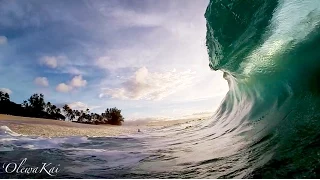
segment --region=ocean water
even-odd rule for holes
[[[84,137],[48,138],[20,136],[4,126],[0,128],[0,162],[15,162],[19,164],[23,158],[28,158],[24,166],[34,166],[46,162],[58,167],[59,171],[54,178],[320,178],[320,18],[320,0],[211,0],[205,13],[207,24],[207,37],[206,41],[211,69],[223,71],[229,86],[229,91],[212,118],[204,121],[194,121],[189,124],[179,125],[128,136],[116,137]],[[46,173],[35,174],[7,173],[0,167],[0,178],[53,178]]]

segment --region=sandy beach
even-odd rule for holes
[[[13,116],[9,115],[4,115],[0,114],[0,126],[7,126],[13,131],[20,134],[33,136],[52,137],[78,136],[87,136],[91,137],[96,136],[115,136],[132,134],[137,133],[137,129],[146,130],[153,128],[160,128],[187,123],[193,120],[187,119],[178,120],[162,121],[155,121],[139,123],[130,123],[130,125],[115,126],[113,125],[94,125],[77,123],[65,121],[61,121],[48,119],[34,118]]]

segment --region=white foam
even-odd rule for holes
[[[85,158],[93,159],[92,162],[96,159],[108,160],[106,161],[101,161],[104,163],[100,165],[98,161],[94,163],[82,162],[86,166],[74,168],[72,167],[65,168],[71,172],[78,173],[82,171],[84,172],[91,169],[98,169],[102,166],[115,167],[134,166],[147,156],[139,149],[123,147],[119,144],[119,150],[114,150],[114,146],[108,149],[109,140],[111,145],[117,142],[108,138],[104,139],[98,138],[98,139],[83,137],[60,137],[50,138],[35,136],[23,136],[16,133],[11,130],[6,126],[0,126],[0,152],[16,151],[17,150],[19,151],[20,148],[33,150],[38,149],[53,149],[68,150],[68,157],[76,159],[80,157]],[[123,138],[128,138],[128,136],[120,136]]]
[[[8,134],[12,136],[22,136],[22,135],[12,131],[9,127],[5,126],[0,126],[0,135],[3,134]]]
[[[101,159],[108,159],[108,162],[105,162],[107,166],[111,167],[126,166],[133,166],[145,157],[140,151],[130,148],[130,151],[125,149],[118,150],[106,149],[108,146],[104,146],[98,149],[96,149],[95,145],[90,144],[91,140],[86,137],[60,137],[50,138],[34,136],[23,136],[16,133],[12,131],[6,126],[0,126],[0,152],[9,151],[14,151],[20,148],[33,150],[36,149],[53,149],[70,150],[69,155],[71,157],[77,158],[78,157],[85,157]],[[76,146],[83,143],[89,143],[83,146]],[[86,168],[94,168],[92,164]],[[74,169],[77,173],[80,169]],[[95,167],[98,168],[99,166]]]
[[[0,151],[9,151],[14,149],[15,147],[19,147],[29,149],[42,149],[57,148],[61,148],[64,144],[68,144],[75,145],[82,143],[85,143],[89,141],[87,137],[67,137],[47,138],[35,136],[24,136],[20,134],[13,132],[9,127],[5,126],[1,126],[0,129]]]

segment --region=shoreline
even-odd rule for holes
[[[195,119],[174,120],[168,121],[156,121],[146,122],[142,124],[136,125],[123,125],[119,126],[115,125],[97,125],[77,123],[68,121],[64,121],[48,119],[35,118],[6,115],[0,114],[0,126],[6,126],[16,133],[29,136],[52,137],[82,136],[93,137],[119,136],[124,135],[128,135],[138,133],[137,130],[139,129],[143,131],[157,128],[161,128],[166,127],[183,124],[192,121],[197,120]]]

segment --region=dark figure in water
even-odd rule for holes
[[[139,128],[138,131],[139,132],[141,132]]]

